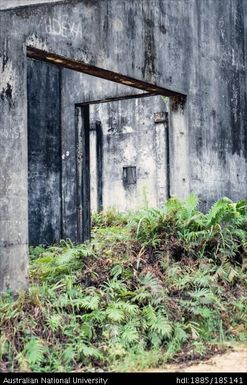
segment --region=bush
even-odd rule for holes
[[[247,233],[246,202],[242,201],[234,203],[225,197],[217,202],[206,215],[197,210],[197,198],[192,195],[184,203],[172,198],[160,209],[146,209],[135,213],[121,214],[114,212],[97,214],[94,218],[92,242],[74,246],[69,240],[47,248],[31,248],[30,275],[30,289],[16,298],[9,293],[3,295],[0,301],[0,366],[2,371],[69,371],[76,370],[91,371],[99,369],[129,371],[161,366],[183,354],[183,359],[206,356],[209,352],[222,347],[226,341],[243,341],[247,339],[246,332],[247,291],[246,282],[247,275],[245,266]]]

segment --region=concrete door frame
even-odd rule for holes
[[[108,97],[103,99],[89,100],[82,102],[75,103],[76,118],[75,125],[75,129],[77,133],[83,131],[87,125],[84,121],[85,112],[91,104],[104,103],[128,99],[133,99],[154,96],[164,96],[168,98],[169,108],[172,108],[173,113],[169,119],[168,127],[172,124],[174,112],[180,110],[179,115],[184,118],[184,112],[186,96],[180,93],[150,84],[127,76],[73,60],[55,54],[31,47],[27,47],[27,57],[38,61],[55,65],[62,68],[68,68],[71,70],[83,73],[106,80],[115,82],[119,84],[144,91],[143,93],[133,94],[128,94],[123,96],[119,96]],[[77,241],[82,242],[90,238],[90,204],[89,200],[90,190],[90,186],[89,182],[81,185],[80,179],[85,180],[82,176],[82,170],[80,170],[80,161],[76,153],[76,170],[77,178],[76,183],[78,184],[76,196],[78,209],[77,212]],[[172,190],[170,188],[172,185],[169,177],[169,195]],[[172,145],[172,138],[169,139],[169,149]],[[86,181],[90,179],[86,170]],[[82,135],[85,139],[87,136],[86,131]],[[84,142],[83,146],[85,151],[87,147]],[[181,123],[181,119],[179,119],[179,124]]]

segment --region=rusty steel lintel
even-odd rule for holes
[[[44,61],[51,63],[73,70],[104,79],[142,90],[153,94],[162,95],[170,97],[174,97],[179,98],[182,102],[187,95],[155,85],[149,83],[107,70],[79,61],[74,60],[52,53],[41,50],[34,47],[27,46],[26,48],[28,57],[31,58]]]
[[[157,93],[142,92],[144,93],[133,94],[129,94],[117,97],[109,97],[102,99],[92,100],[84,101],[86,102],[77,103],[76,106],[81,106],[90,104],[98,104],[112,102],[130,99],[135,99],[148,97],[157,96]]]

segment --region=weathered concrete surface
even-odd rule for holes
[[[1,156],[0,167],[0,179],[1,183],[0,196],[0,291],[5,290],[7,288],[17,289],[26,285],[27,267],[27,246],[28,240],[27,231],[28,227],[27,204],[27,121],[26,90],[23,86],[26,78],[25,73],[23,78],[22,65],[24,68],[24,59],[22,59],[22,49],[13,44],[16,49],[16,55],[20,55],[19,59],[16,57],[9,63],[6,58],[2,57],[1,68],[4,68],[4,73],[0,78],[1,99],[0,114],[0,152]],[[15,109],[15,97],[17,97],[18,110],[12,114]]]
[[[63,225],[63,231],[64,237],[68,237],[73,240],[76,240],[77,228],[76,212],[77,212],[76,203],[77,190],[76,173],[76,150],[75,145],[76,139],[75,124],[76,126],[75,107],[75,103],[80,103],[91,102],[95,100],[102,100],[113,96],[118,97],[144,93],[142,91],[110,81],[101,79],[84,74],[79,74],[74,71],[63,69],[61,76],[61,113],[62,149],[62,203]],[[93,138],[91,134],[90,138],[91,142],[90,148],[93,152]],[[92,155],[90,160],[93,161]]]
[[[28,107],[28,193],[29,197],[28,201],[29,231],[29,245],[36,245],[43,244],[48,245],[59,241],[62,237],[62,232],[61,225],[62,221],[61,214],[61,142],[60,111],[61,100],[60,83],[60,69],[55,65],[32,60],[28,58],[27,73]]]
[[[167,197],[168,190],[167,171],[167,158],[166,127],[167,123],[166,114],[167,108],[160,96],[152,96],[134,99],[130,99],[97,104],[90,105],[90,126],[91,132],[94,136],[97,129],[97,123],[101,125],[103,137],[102,144],[103,155],[102,164],[102,205],[104,209],[114,207],[122,211],[140,208],[148,204],[152,207],[157,207],[162,205]],[[97,191],[94,187],[97,186],[97,174],[95,168],[96,162],[93,158],[93,147],[92,145],[91,160],[91,209],[97,212]],[[123,176],[123,167],[136,167],[136,181],[131,181],[131,183],[125,183]],[[165,121],[159,123],[155,123],[155,114],[163,112]],[[94,141],[91,142],[96,147]]]
[[[49,3],[56,3],[63,2],[60,0],[0,0],[0,9],[4,9],[3,10],[12,8],[24,6],[36,4]]]
[[[7,11],[0,11],[0,148],[1,152],[0,165],[0,234],[1,238],[0,259],[0,290],[4,290],[8,285],[14,289],[25,285],[27,258],[27,207],[27,138],[26,45],[80,61],[187,94],[187,102],[181,135],[188,135],[183,141],[189,153],[184,152],[183,159],[188,159],[183,171],[189,176],[181,176],[183,181],[175,179],[180,191],[184,178],[188,188],[196,192],[207,205],[224,194],[234,199],[247,196],[246,138],[247,104],[246,91],[247,5],[245,0],[188,0],[180,1],[158,0],[129,1],[117,0],[102,1],[73,0],[68,3],[25,7]],[[181,120],[181,112],[174,107],[169,111],[180,114],[173,119],[172,126]],[[173,170],[179,175],[179,164]],[[179,151],[174,144],[174,150]]]

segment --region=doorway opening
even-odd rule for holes
[[[29,244],[33,246],[41,244],[48,245],[67,238],[79,243],[90,238],[91,226],[91,211],[97,211],[114,206],[119,209],[136,208],[141,196],[147,194],[147,188],[151,205],[160,205],[169,195],[170,178],[169,157],[169,115],[167,107],[161,96],[182,95],[118,74],[56,56],[33,48],[27,48],[28,62],[28,128],[29,212]],[[73,102],[74,122],[73,130],[66,128],[66,105],[63,109],[63,72],[64,68],[86,74],[92,78],[104,79],[132,89],[130,93],[119,93],[104,97],[95,95],[91,99],[81,102],[77,94]]]
[[[137,97],[126,97],[120,100],[118,98],[107,101],[77,105],[76,110],[87,108],[89,116],[90,154],[90,196],[91,211],[95,212],[111,208],[115,208],[120,211],[134,210],[140,208],[146,202],[155,207],[161,206],[170,195],[169,147],[169,105],[159,96],[141,95]]]

